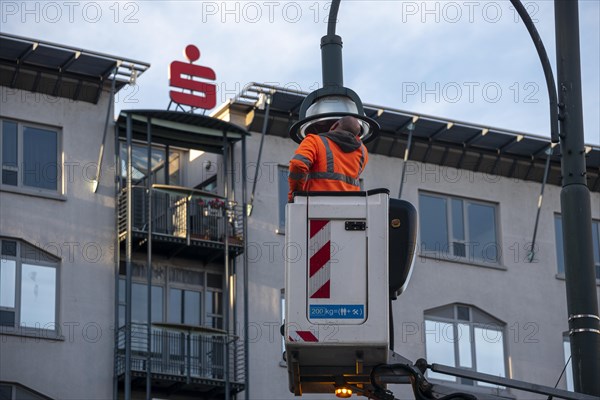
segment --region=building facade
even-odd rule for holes
[[[287,136],[305,93],[253,83],[231,101],[218,107],[210,116],[167,110],[124,110],[114,121],[112,94],[144,72],[148,64],[3,34],[1,38],[0,182],[0,398],[79,399],[145,398],[148,390],[155,399],[222,398],[278,399],[291,398],[280,330],[284,305],[284,261],[294,251],[285,245],[285,205],[287,201],[287,164],[297,146]],[[418,358],[554,387],[568,358],[568,332],[560,215],[560,156],[545,138],[368,105],[365,111],[383,127],[380,137],[368,145],[370,162],[361,178],[363,189],[388,188],[393,196],[410,201],[418,209],[420,226],[413,272],[408,288],[393,304],[394,351],[415,362]],[[600,281],[600,147],[586,147],[591,195],[596,269]],[[521,399],[536,397],[530,394],[430,373],[430,380],[463,389]],[[546,183],[533,252],[531,247],[542,183]],[[391,387],[398,398],[413,398],[409,386]],[[564,376],[557,386],[569,387]]]

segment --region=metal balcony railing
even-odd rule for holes
[[[224,243],[226,234],[231,245],[239,245],[243,244],[243,207],[238,205],[227,207],[225,201],[217,196],[213,197],[198,195],[187,195],[175,193],[164,190],[154,190],[152,196],[152,233],[188,239],[188,243],[192,239]],[[132,187],[132,230],[139,232],[147,232],[148,226],[148,196],[146,187]],[[120,238],[125,237],[127,212],[126,199],[127,192],[124,188],[119,197],[119,216],[118,225]]]
[[[153,375],[153,380],[162,378],[179,381],[183,379],[189,383],[199,380],[210,380],[222,383],[229,377],[229,382],[241,390],[239,386],[244,384],[245,377],[244,368],[244,351],[242,342],[236,337],[231,335],[203,333],[152,327],[150,338],[151,349],[150,364],[150,371]],[[148,341],[147,326],[135,324],[132,326],[131,343],[131,371],[138,373],[148,373],[148,359],[147,355]],[[117,376],[122,377],[125,373],[125,327],[121,327],[118,332],[116,350],[116,370]],[[227,356],[229,360],[227,371],[225,360]]]

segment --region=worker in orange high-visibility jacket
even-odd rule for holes
[[[360,191],[359,178],[368,161],[368,154],[366,148],[358,136],[361,130],[359,120],[351,116],[345,116],[333,124],[329,132],[318,134],[310,134],[305,137],[299,146],[289,164],[289,186],[288,201],[293,202],[293,193],[297,191]]]

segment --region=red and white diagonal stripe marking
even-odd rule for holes
[[[312,219],[309,223],[309,298],[330,298],[330,283],[331,273],[330,269],[331,249],[330,243],[331,233],[331,228],[330,220],[322,220]]]
[[[294,342],[318,342],[318,338],[310,331],[290,331],[289,334],[289,341]]]

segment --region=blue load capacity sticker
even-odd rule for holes
[[[310,305],[309,312],[309,318],[314,319],[360,319],[364,318],[364,305]]]

